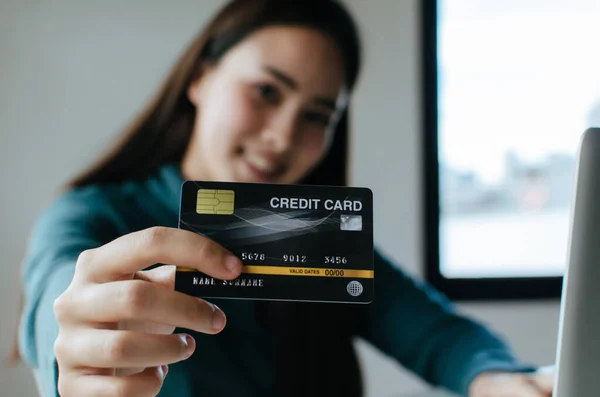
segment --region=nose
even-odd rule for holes
[[[297,126],[296,117],[293,112],[282,112],[279,114],[273,116],[262,134],[262,139],[272,152],[282,153],[288,151],[293,146],[297,133]]]

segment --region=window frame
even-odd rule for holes
[[[423,211],[424,231],[423,255],[425,266],[425,277],[428,282],[452,300],[468,301],[477,300],[495,300],[500,301],[513,300],[560,299],[564,277],[525,277],[503,278],[446,278],[440,270],[440,235],[439,231],[440,213],[438,131],[438,47],[438,2],[451,0],[422,0],[420,9],[421,45],[422,134],[423,184],[424,209]]]

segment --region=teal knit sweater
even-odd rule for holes
[[[180,190],[182,179],[178,166],[170,164],[162,167],[156,174],[144,181],[133,181],[111,186],[91,186],[67,191],[47,208],[37,222],[30,238],[22,279],[26,300],[20,325],[19,342],[21,352],[26,362],[38,372],[46,396],[56,396],[57,369],[53,346],[58,331],[52,303],[69,285],[73,275],[76,260],[80,252],[103,244],[119,236],[152,226],[177,227]],[[375,300],[369,307],[368,325],[355,337],[363,338],[427,382],[466,396],[469,383],[477,374],[488,370],[529,371],[534,369],[518,363],[503,341],[476,322],[457,314],[446,299],[426,284],[411,278],[378,251],[375,256]],[[253,301],[213,300],[227,313],[228,325],[218,336],[192,333],[197,342],[196,352],[186,361],[172,365],[159,397],[268,396],[273,394],[274,372],[266,333],[256,318]]]

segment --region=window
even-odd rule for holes
[[[426,198],[426,244],[427,278],[438,288],[454,299],[506,299],[559,297],[567,258],[578,143],[582,133],[588,126],[600,126],[600,57],[597,28],[600,24],[600,3],[594,0],[504,0],[500,2],[485,0],[429,0],[423,2],[423,61]]]

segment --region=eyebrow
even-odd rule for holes
[[[270,66],[264,66],[264,70],[267,72],[291,90],[297,91],[299,87],[298,83],[291,77],[282,71]],[[336,108],[336,101],[329,98],[318,97],[313,100],[314,104],[328,109],[334,111]]]

